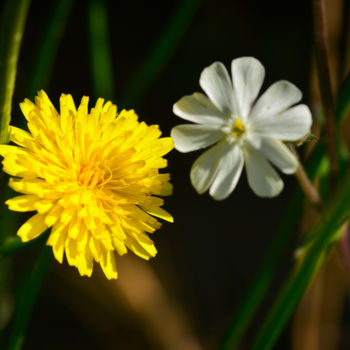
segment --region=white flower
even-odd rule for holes
[[[174,127],[171,133],[176,149],[181,152],[189,152],[215,145],[200,156],[193,164],[190,176],[192,184],[200,195],[209,189],[210,195],[217,200],[222,200],[229,196],[234,190],[245,164],[249,186],[260,197],[272,197],[278,195],[283,187],[283,182],[270,163],[286,174],[295,173],[299,162],[282,141],[296,141],[307,135],[310,130],[312,120],[309,108],[305,104],[294,105],[302,99],[302,92],[288,81],[278,81],[272,85],[257,99],[264,79],[265,71],[261,63],[253,57],[243,57],[232,60],[232,82],[226,69],[222,63],[216,62],[203,70],[200,79],[200,85],[207,95],[197,93],[181,98],[173,107],[173,111],[177,116],[197,124],[185,124]]]

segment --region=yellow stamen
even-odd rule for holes
[[[100,184],[104,178],[105,174],[105,171],[91,164],[84,164],[83,166],[82,164],[78,177],[78,181],[81,186],[88,188],[90,187],[94,187]]]
[[[235,122],[232,128],[232,136],[236,138],[240,137],[245,131],[245,128],[240,118],[236,118]]]

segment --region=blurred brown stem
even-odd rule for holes
[[[347,51],[346,49],[348,44],[350,27],[349,28],[350,20],[349,22],[350,14],[350,0],[343,0],[342,15],[342,21],[339,41],[338,50],[338,55],[339,59],[337,83],[338,83],[338,88],[339,90],[343,81],[346,65]]]
[[[330,169],[331,191],[330,196],[332,196],[332,190],[336,188],[338,165],[336,153],[335,138],[334,115],[334,104],[331,85],[330,72],[328,57],[327,34],[324,11],[324,4],[323,0],[313,0],[314,22],[314,27],[316,58],[321,96],[326,118],[326,141],[328,153],[330,161]],[[348,229],[345,229],[340,239],[340,243],[344,266],[347,272],[349,287],[350,285],[350,249],[348,239]]]
[[[344,265],[345,271],[347,276],[347,280],[349,289],[350,291],[350,261],[349,240],[349,225],[350,224],[346,223],[343,228],[341,236],[339,243]]]
[[[331,188],[335,188],[338,165],[336,154],[335,139],[334,114],[334,103],[333,99],[330,75],[330,71],[328,57],[327,32],[325,21],[323,0],[313,0],[314,24],[315,51],[321,97],[326,119],[326,128],[325,132],[326,136],[327,151],[330,159],[330,172]]]
[[[162,349],[171,350],[199,350],[202,348],[198,341],[192,332],[184,313],[180,306],[173,301],[171,302],[167,293],[156,275],[148,264],[138,258],[125,256],[120,261],[121,270],[123,270],[123,274],[115,285],[122,294],[130,307],[139,317],[148,328],[148,333],[152,334]]]
[[[298,167],[296,172],[295,175],[300,185],[302,190],[312,205],[320,212],[321,208],[322,202],[318,192],[311,182],[307,174],[306,173],[304,168],[300,161],[294,146],[290,146],[289,148],[298,160]]]

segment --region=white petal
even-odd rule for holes
[[[194,93],[193,95],[185,96],[175,103],[173,107],[173,112],[178,116],[186,120],[194,122],[199,124],[216,125],[222,125],[227,123],[227,118],[204,94],[200,93]]]
[[[260,149],[266,158],[270,161],[284,173],[287,174],[291,174],[295,173],[298,167],[298,161],[296,157],[292,153],[281,141],[275,139],[269,138],[262,138],[261,149]]]
[[[306,105],[301,104],[291,108],[284,112],[277,115],[272,115],[265,118],[254,121],[253,128],[254,132],[262,134],[266,136],[288,141],[292,141],[300,139],[306,135],[310,131],[312,120],[311,113],[309,109]]]
[[[246,167],[248,182],[255,194],[261,197],[272,197],[276,196],[280,193],[283,188],[283,182],[277,173],[273,168],[263,157],[263,156],[256,151],[252,149],[245,148],[244,152]]]
[[[233,60],[231,65],[233,85],[240,116],[244,118],[248,115],[252,104],[256,98],[262,86],[265,74],[265,70],[262,64],[256,59],[252,57],[242,57],[237,59]]]
[[[300,101],[302,97],[302,93],[296,86],[291,83],[287,81],[278,81],[269,87],[259,99],[258,99],[251,112],[250,118],[255,121],[255,120],[262,119],[268,116],[274,115],[279,113]]]
[[[232,84],[228,73],[224,65],[220,62],[216,62],[211,65],[203,70],[200,77],[200,85],[210,99],[219,110],[225,113],[236,113]]]
[[[212,197],[217,200],[222,200],[226,198],[231,194],[235,187],[238,181],[241,174],[243,168],[244,160],[242,151],[240,147],[236,145],[230,145],[228,144],[225,148],[220,159],[218,167],[218,171],[213,182],[210,188],[209,192]]]
[[[219,129],[214,129],[210,126],[187,124],[182,124],[184,125],[179,125],[173,128],[171,132],[171,136],[173,139],[175,148],[181,152],[189,152],[200,149],[210,146],[226,135]]]
[[[218,168],[218,164],[223,151],[227,143],[223,141],[214,146],[205,152],[198,158],[196,160],[192,166],[190,176],[192,184],[199,194],[204,193],[208,189],[214,178],[217,172]]]

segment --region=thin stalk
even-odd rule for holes
[[[12,99],[15,83],[18,59],[23,33],[28,11],[30,0],[7,0],[5,6],[1,22],[2,24],[0,34],[0,144],[7,143],[9,138],[8,128],[11,118]]]
[[[302,189],[309,201],[317,210],[321,210],[321,200],[318,192],[314,186],[313,186],[304,169],[302,165],[299,162],[299,165],[295,175]]]
[[[297,228],[298,222],[297,218],[300,216],[301,212],[303,196],[300,190],[295,195],[290,203],[288,208],[281,221],[281,225],[276,233],[275,237],[265,255],[255,276],[245,294],[244,298],[235,311],[234,317],[226,335],[220,348],[222,350],[229,350],[238,348],[240,342],[263,299],[270,286],[278,266],[278,262],[285,251],[291,238]]]
[[[350,262],[349,241],[349,222],[344,225],[343,231],[340,238],[339,243],[344,265],[344,268],[347,276],[348,288],[350,288]]]
[[[26,96],[31,99],[32,99],[37,91],[41,89],[46,89],[52,73],[52,69],[54,64],[58,48],[61,42],[67,22],[75,0],[57,0],[48,17],[47,23],[45,28],[43,28],[43,36],[40,41],[40,45],[35,55],[34,64],[26,91]],[[21,213],[9,211],[3,202],[0,206],[0,219],[2,230],[0,233],[0,243],[2,243],[6,236],[16,231],[15,226]],[[8,186],[4,186],[2,198],[8,199],[12,196],[13,192]],[[26,119],[22,116],[19,120],[17,126],[21,128],[25,128]]]
[[[220,350],[236,349],[240,342],[249,325],[257,311],[267,291],[270,286],[278,266],[278,262],[285,251],[287,246],[297,227],[302,208],[302,202],[304,197],[301,189],[298,189],[292,198],[286,211],[281,221],[281,224],[268,250],[265,255],[263,260],[257,273],[246,292],[244,298],[235,311],[234,317],[221,346]],[[316,176],[323,161],[325,149],[323,143],[319,143],[314,151],[307,164],[308,175],[312,180]]]
[[[316,55],[321,96],[326,118],[326,141],[327,149],[330,161],[330,169],[331,191],[330,196],[332,196],[332,191],[336,188],[338,170],[339,166],[336,151],[335,118],[335,112],[330,75],[330,71],[328,57],[327,32],[325,20],[324,8],[324,4],[323,0],[314,0],[313,3],[314,17],[315,33]],[[350,247],[346,236],[340,239],[341,251],[345,269],[349,272],[348,274],[350,279],[350,270],[349,264],[350,258]],[[350,286],[350,280],[348,282]]]
[[[328,55],[327,32],[325,21],[324,8],[323,0],[313,0],[314,24],[315,50],[321,97],[326,119],[326,128],[325,133],[327,150],[330,161],[330,172],[331,188],[335,187],[337,173],[338,171],[338,163],[336,153],[334,117],[334,103],[331,84],[330,72]]]
[[[295,175],[299,183],[302,190],[309,201],[315,208],[315,209],[320,210],[321,208],[322,202],[319,194],[315,187],[314,187],[307,174],[293,146],[289,147],[292,152],[298,160],[298,167],[296,172]]]
[[[43,39],[37,54],[27,94],[31,97],[37,89],[46,87],[48,83],[55,57],[74,1],[72,0],[57,0],[55,6],[52,11],[52,15],[48,18],[48,24],[44,31]],[[12,331],[7,349],[10,350],[19,350],[22,345],[29,320],[36,299],[42,282],[52,256],[51,248],[44,247],[33,269],[22,280],[16,294],[16,307]],[[25,248],[46,240],[48,232],[29,242],[21,243],[19,237],[13,238],[5,243],[0,247],[0,254],[3,258],[10,257],[15,253]],[[3,229],[7,228],[11,231],[18,216],[4,208],[1,209],[0,214]]]
[[[101,96],[108,99],[113,99],[115,95],[114,78],[109,36],[108,23],[108,12],[106,2],[103,0],[89,0],[88,13],[90,44],[90,54],[92,66],[92,77],[93,77],[95,93],[96,97]]]
[[[343,81],[345,71],[346,59],[346,49],[348,44],[349,38],[349,32],[350,28],[349,26],[350,20],[349,22],[350,12],[350,0],[343,0],[343,4],[342,13],[343,14],[341,28],[341,32],[339,41],[338,52],[339,61],[338,68],[338,87],[339,89]]]
[[[264,321],[258,334],[251,348],[253,350],[271,350],[280,333],[296,307],[310,282],[319,270],[325,261],[334,242],[333,237],[334,233],[345,223],[348,218],[348,214],[350,202],[350,172],[345,177],[345,179],[333,200],[324,212],[319,223],[312,231],[313,235],[317,238],[302,260],[295,263],[294,268],[285,282],[277,298]]]

